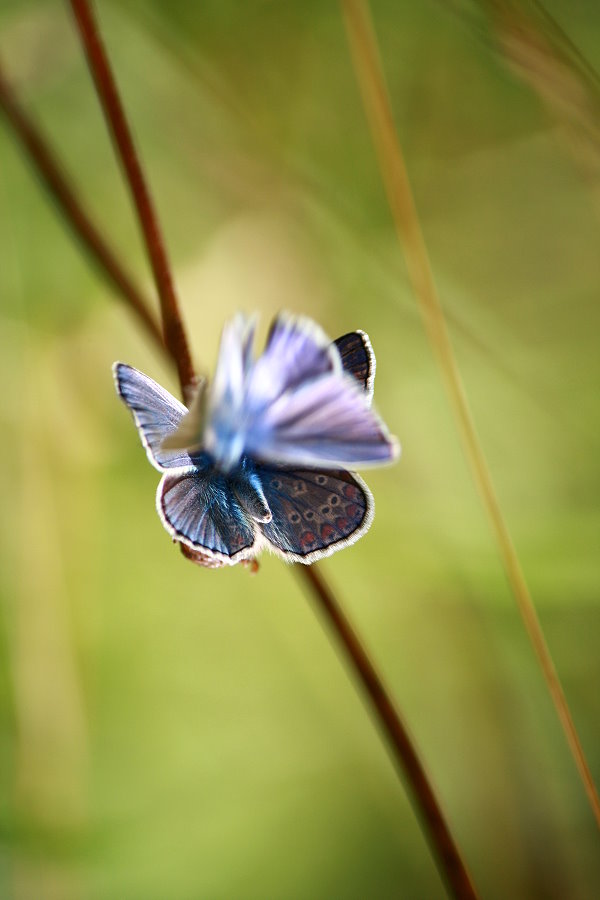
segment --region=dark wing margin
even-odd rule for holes
[[[288,561],[309,564],[328,556],[359,539],[369,529],[374,513],[373,498],[365,483],[357,476],[343,470],[335,471],[262,466],[256,467],[273,520],[258,526],[270,548]]]
[[[334,341],[340,355],[343,368],[357,379],[371,400],[373,396],[376,367],[375,355],[368,336],[365,332],[358,330],[341,336]]]

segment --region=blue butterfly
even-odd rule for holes
[[[218,566],[250,559],[266,547],[288,560],[309,564],[354,542],[368,530],[373,517],[373,498],[364,482],[346,469],[391,462],[397,457],[400,447],[371,408],[376,360],[366,333],[352,332],[332,343],[312,320],[281,314],[273,321],[264,352],[256,360],[253,355],[255,321],[239,315],[224,327],[213,384],[201,382],[189,410],[148,376],[121,362],[113,366],[117,391],[131,411],[150,463],[163,474],[156,495],[157,511],[167,531],[205,565]]]

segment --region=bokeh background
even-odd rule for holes
[[[154,513],[156,479],[112,383],[110,365],[121,358],[175,390],[173,373],[70,237],[2,119],[0,123],[0,408],[3,449],[0,578],[0,897],[21,900],[253,898],[439,898],[445,892],[404,790],[355,690],[294,570],[265,557],[256,577],[245,570],[203,571],[183,560]],[[260,311],[263,335],[270,317],[281,307],[316,318],[333,337],[359,326],[369,332],[377,354],[376,404],[404,448],[398,466],[367,474],[378,512],[369,535],[322,566],[386,676],[426,763],[477,884],[485,898],[594,898],[600,895],[599,836],[503,574],[410,289],[368,133],[338,5],[326,2],[101,0],[100,21],[158,206],[198,364],[211,370],[223,321],[239,309]],[[475,417],[505,512],[596,781],[600,780],[599,384],[600,207],[594,93],[533,33],[504,18],[500,32],[480,5],[435,3],[401,4],[377,0],[372,5],[396,117],[438,285]],[[86,203],[141,283],[152,289],[137,230],[66,5],[42,0],[0,0],[0,57],[17,93],[65,160]],[[550,9],[592,64],[600,55],[600,9],[591,2],[552,3]]]

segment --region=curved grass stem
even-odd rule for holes
[[[419,304],[430,343],[440,369],[452,407],[463,446],[480,498],[489,519],[507,577],[547,686],[598,826],[600,827],[600,799],[523,573],[520,562],[499,504],[491,475],[476,429],[453,350],[433,275],[394,121],[375,34],[366,0],[341,0],[344,17],[355,69],[378,158],[381,172],[400,242],[403,248],[410,279]]]
[[[80,202],[75,189],[66,177],[63,168],[38,129],[18,102],[0,66],[0,106],[20,143],[26,152],[40,180],[53,199],[65,222],[101,271],[130,306],[152,339],[164,348],[161,330],[148,301],[138,289]]]
[[[388,692],[356,632],[345,615],[331,589],[324,580],[318,567],[297,565],[295,569],[306,583],[341,647],[352,670],[366,696],[375,719],[386,738],[393,761],[406,780],[414,807],[423,824],[423,829],[450,893],[457,898],[473,898],[477,896],[472,882],[412,740]]]
[[[84,0],[69,0],[107,125],[124,172],[133,201],[160,300],[165,343],[176,364],[182,393],[186,398],[195,383],[194,370],[188,343],[183,325],[164,242],[149,190],[133,140],[132,135],[111,69],[90,4]]]

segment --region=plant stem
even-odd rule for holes
[[[331,590],[325,583],[316,567],[296,566],[297,570],[312,592],[316,602],[335,633],[389,743],[394,760],[408,782],[415,805],[420,814],[422,827],[437,858],[439,867],[453,895],[461,900],[472,900],[477,896],[417,752],[387,691],[369,658],[357,634],[347,620]],[[184,329],[176,302],[162,302],[161,308],[165,324],[165,335],[179,335],[178,339],[161,345],[165,353],[177,362],[183,389],[194,381]],[[85,224],[88,219],[79,204],[69,203],[69,191],[52,191],[73,231],[85,240],[100,264],[108,271],[107,257],[97,251],[103,240],[94,232],[88,240]],[[156,218],[150,206],[150,224],[155,239],[146,241],[156,283],[166,273],[166,284],[172,285],[169,266]],[[96,49],[101,46],[88,4],[81,0],[71,0],[80,27]],[[134,300],[137,292],[131,290],[128,280],[113,279],[115,285],[135,312],[143,318],[145,313]],[[124,164],[131,191],[135,196],[141,183],[143,196],[149,199],[138,160],[131,144],[138,187],[133,186],[133,172]],[[44,176],[45,162],[51,156],[38,134],[39,149],[30,155],[33,162]],[[107,105],[111,115],[118,109],[122,127],[129,133],[118,98]],[[148,209],[135,203],[139,218],[145,217],[144,233],[148,223]],[[95,52],[89,56],[92,72],[98,59]],[[110,71],[102,50],[104,76]],[[16,129],[15,119],[9,115],[9,120]],[[183,347],[184,360],[178,356]]]
[[[78,199],[75,191],[63,173],[63,168],[39,131],[25,111],[19,105],[0,67],[0,105],[21,144],[26,151],[42,183],[54,200],[57,208],[62,214],[64,220],[88,253],[120,294],[132,308],[143,324],[147,332],[160,346],[164,346],[160,328],[154,316],[150,311],[150,304],[138,290]]]
[[[341,0],[356,73],[396,228],[403,247],[410,279],[420,306],[425,326],[433,352],[437,359],[453,410],[465,453],[482,503],[488,516],[509,583],[541,669],[597,823],[600,828],[600,799],[548,647],[514,546],[500,507],[488,465],[479,440],[449,336],[442,308],[435,284],[399,140],[394,125],[392,111],[368,4],[362,0]]]
[[[450,831],[426,773],[404,724],[363,645],[317,567],[296,565],[296,570],[307,584],[318,603],[318,607],[333,630],[356,678],[366,695],[375,718],[387,739],[390,751],[395,764],[407,781],[415,808],[423,823],[425,832],[439,867],[440,872],[453,896],[457,898],[476,898],[476,892]]]
[[[181,388],[184,399],[189,399],[189,393],[195,383],[195,376],[190,352],[182,321],[163,239],[148,187],[141,166],[112,72],[90,4],[84,0],[70,0],[75,19],[106,122],[125,173],[126,179],[135,207],[160,300],[165,343],[176,364]]]

